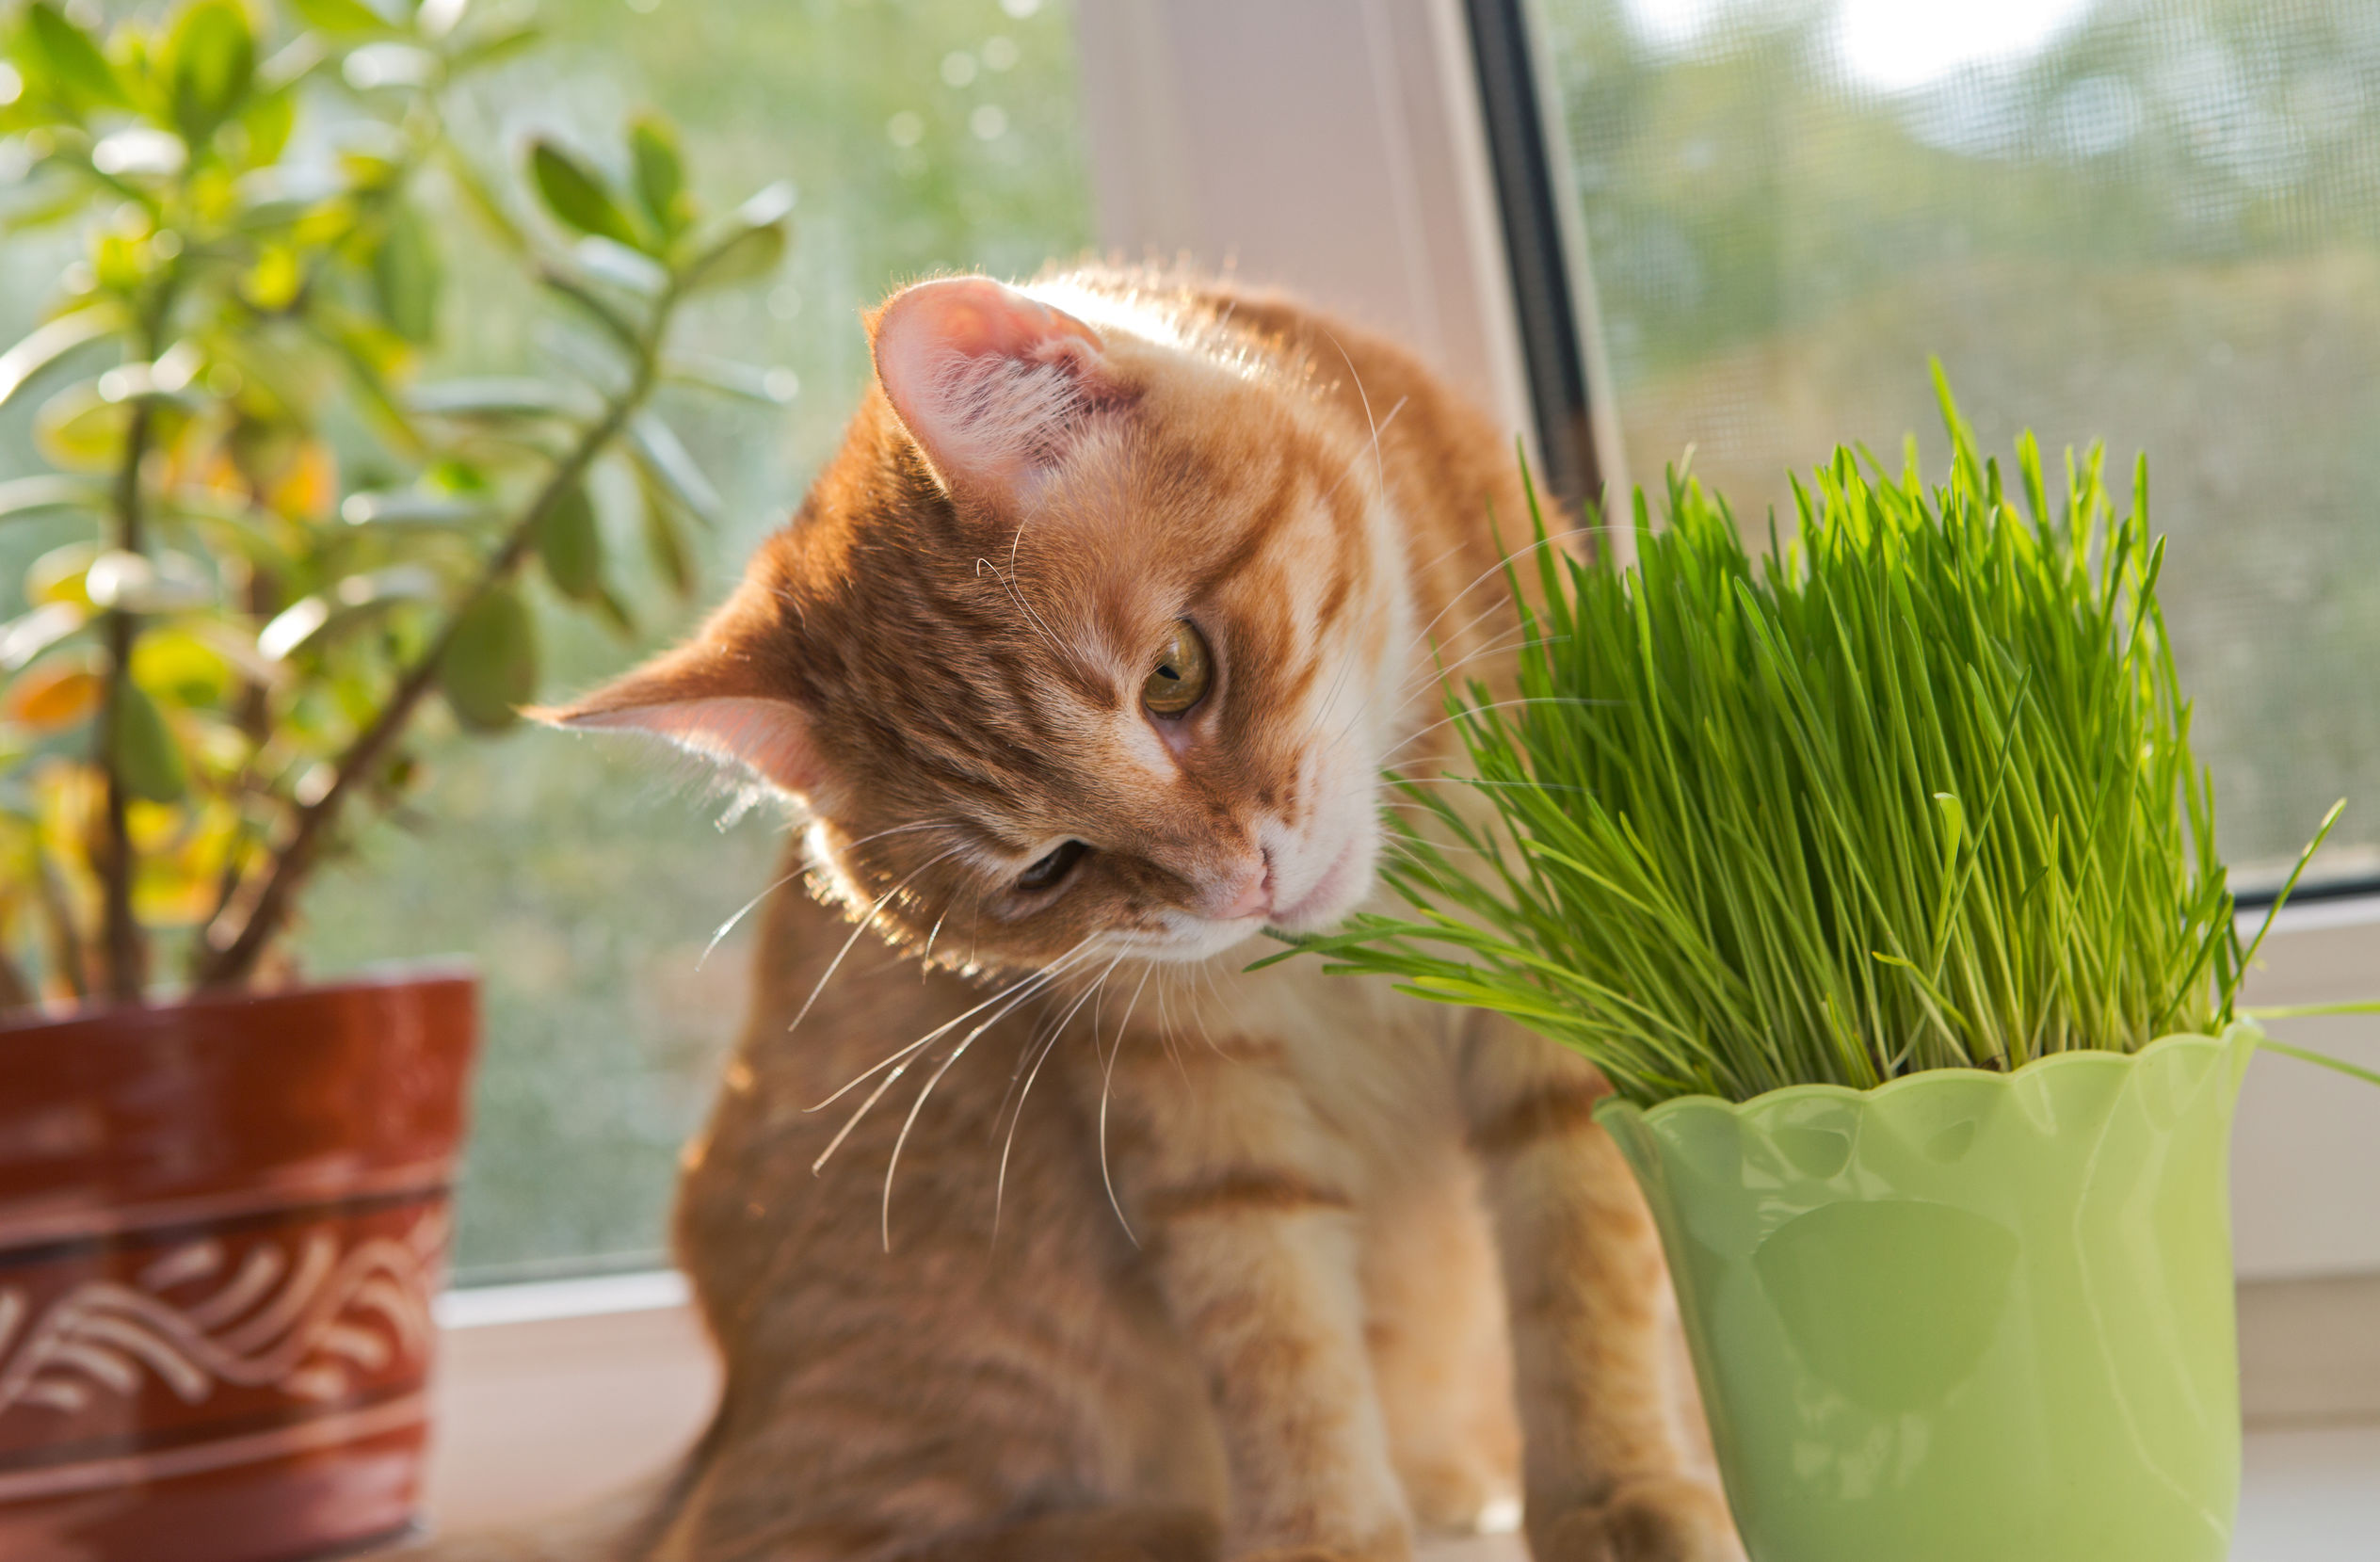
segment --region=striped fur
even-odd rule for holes
[[[601,1554],[625,1562],[1406,1558],[1417,1528],[1468,1528],[1525,1497],[1540,1562],[1722,1562],[1740,1554],[1692,1448],[1649,1221],[1589,1110],[1600,1081],[1551,1045],[1298,962],[1247,974],[1260,926],[1326,926],[1369,894],[1382,845],[1375,775],[1391,760],[1425,773],[1447,758],[1430,658],[1498,680],[1514,635],[1488,512],[1523,523],[1510,445],[1401,350],[1279,298],[1134,272],[1075,271],[1010,295],[985,282],[895,298],[875,322],[880,378],[795,523],[765,543],[742,587],[694,641],[559,718],[642,728],[743,761],[803,808],[810,899],[786,891],[769,906],[752,1017],[710,1124],[687,1153],[678,1240],[728,1373],[718,1419],[672,1483]],[[1178,723],[1152,720],[1137,702],[1154,649],[1185,618],[1209,640],[1217,676],[1207,700]],[[1068,838],[1093,850],[1054,892],[1020,893],[1021,871]],[[541,1557],[531,1535],[440,1553]],[[848,915],[875,928],[843,954]]]

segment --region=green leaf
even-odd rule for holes
[[[442,141],[438,153],[441,164],[469,207],[504,250],[516,256],[528,252],[528,241],[514,218],[471,160],[450,141]]]
[[[666,238],[674,237],[690,223],[693,212],[692,201],[684,186],[683,164],[674,128],[663,118],[650,113],[637,116],[630,124],[628,137],[633,159],[636,191],[644,209]]]
[[[294,91],[284,88],[256,94],[239,115],[247,133],[247,148],[243,161],[250,169],[265,169],[280,161],[295,126],[296,100]]]
[[[537,546],[549,579],[565,597],[583,602],[599,598],[603,591],[603,547],[600,528],[584,485],[573,483],[556,500],[538,523]]]
[[[406,340],[424,346],[433,341],[437,321],[437,307],[442,277],[440,255],[426,220],[410,202],[399,202],[390,211],[387,229],[373,257],[373,279],[380,313],[394,330]]]
[[[275,616],[258,634],[254,650],[268,665],[281,662],[303,647],[319,643],[326,634],[356,623],[378,611],[401,603],[435,600],[440,593],[440,580],[433,572],[417,565],[399,565],[341,580],[331,590],[304,598]]]
[[[669,283],[669,271],[646,253],[601,236],[588,235],[572,246],[572,257],[591,277],[649,301],[658,298]]]
[[[0,482],[0,520],[53,509],[96,509],[106,504],[111,496],[107,484],[88,478],[50,475],[31,476]]]
[[[790,405],[798,393],[799,380],[791,369],[780,366],[765,367],[700,355],[672,354],[664,359],[659,369],[665,381],[714,391],[769,406]]]
[[[76,347],[108,334],[115,325],[112,311],[95,308],[80,310],[45,323],[0,355],[0,402],[2,406],[38,374]]]
[[[156,704],[138,685],[125,680],[118,685],[112,726],[115,771],[131,796],[159,804],[178,801],[187,791],[187,769],[180,750]]]
[[[291,0],[293,7],[308,25],[330,33],[385,32],[392,30],[390,23],[376,10],[360,0]]]
[[[697,588],[698,578],[690,548],[674,514],[674,507],[665,495],[651,491],[651,480],[639,473],[643,529],[649,555],[672,591],[682,599],[690,597]]]
[[[82,381],[65,387],[44,402],[35,418],[35,445],[53,465],[71,472],[108,473],[119,459],[131,415],[131,405],[125,401],[109,402],[101,396],[92,381]]]
[[[235,0],[196,0],[180,11],[165,46],[163,62],[174,122],[192,148],[203,146],[247,94],[255,72],[255,41],[243,10]]]
[[[543,39],[544,31],[533,23],[523,21],[482,28],[456,49],[451,56],[451,69],[456,72],[486,69],[530,48]]]
[[[486,502],[460,497],[411,491],[350,493],[340,505],[341,520],[354,526],[410,527],[449,531],[468,529],[487,520],[490,512]]]
[[[644,474],[681,508],[707,523],[716,523],[722,507],[718,494],[672,428],[651,411],[643,411],[631,420],[628,432],[632,457]]]
[[[488,377],[445,381],[417,388],[407,399],[411,409],[421,415],[459,418],[508,417],[513,418],[565,418],[594,415],[599,410],[587,395],[570,387],[529,377]]]
[[[68,102],[132,108],[131,97],[95,40],[45,0],[39,0],[26,9],[27,64],[37,71],[37,81]]]
[[[508,587],[491,590],[463,613],[438,665],[442,690],[461,725],[478,733],[500,731],[518,721],[518,708],[535,696],[538,679],[537,634],[529,609],[517,592]]]
[[[587,281],[559,266],[548,264],[539,268],[539,282],[571,301],[599,324],[631,357],[641,357],[647,349],[639,330]]]
[[[780,267],[791,236],[788,217],[794,202],[792,185],[771,185],[745,202],[683,272],[683,285],[689,291],[725,287],[767,277]]]
[[[91,610],[82,603],[56,600],[39,604],[0,627],[0,670],[13,672],[33,661],[36,657],[82,630],[91,618]]]
[[[548,139],[539,138],[532,143],[530,162],[533,181],[545,207],[558,221],[582,233],[601,236],[637,250],[648,249],[647,242],[619,205],[602,175],[564,148]]]

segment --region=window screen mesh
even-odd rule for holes
[[[1969,416],[1996,449],[2031,426],[2049,451],[2103,437],[2115,469],[2149,454],[2154,521],[2173,537],[2163,588],[2204,756],[2215,770],[2225,850],[2245,879],[2292,858],[2332,800],[2351,798],[2325,872],[2380,866],[2380,4],[2208,0],[1841,0],[1836,5],[1673,0],[1548,0],[1541,11],[1632,478],[1650,488],[1691,443],[1694,469],[1752,517],[1786,504],[1785,474],[1854,439],[1889,453],[1914,428],[1938,470],[1942,451],[1924,360],[1940,356]]]

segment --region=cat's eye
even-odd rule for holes
[[[1179,620],[1158,655],[1156,665],[1143,684],[1144,706],[1154,715],[1171,717],[1185,714],[1206,695],[1211,680],[1211,661],[1207,644],[1196,627],[1186,620]]]
[[[1051,888],[1062,881],[1091,849],[1080,840],[1068,840],[1028,866],[1016,881],[1016,889],[1021,893],[1034,893]]]

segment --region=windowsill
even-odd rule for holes
[[[717,1393],[717,1370],[677,1274],[660,1273],[483,1288],[440,1298],[442,1345],[427,1507],[442,1531],[470,1530],[568,1510],[662,1470],[700,1434]],[[2260,1562],[2341,1562],[2368,1556],[2380,1517],[2380,1337],[2369,1326],[2380,1312],[2380,1276],[2328,1280],[2252,1282],[2242,1287],[2241,1320],[2248,1470],[2239,1555]],[[1518,1541],[1496,1538],[1424,1547],[1416,1562],[1523,1562]]]
[[[441,1531],[468,1530],[569,1510],[663,1468],[700,1435],[716,1399],[718,1370],[678,1273],[661,1272],[453,1291],[438,1300],[442,1355],[436,1376],[426,1507]]]

